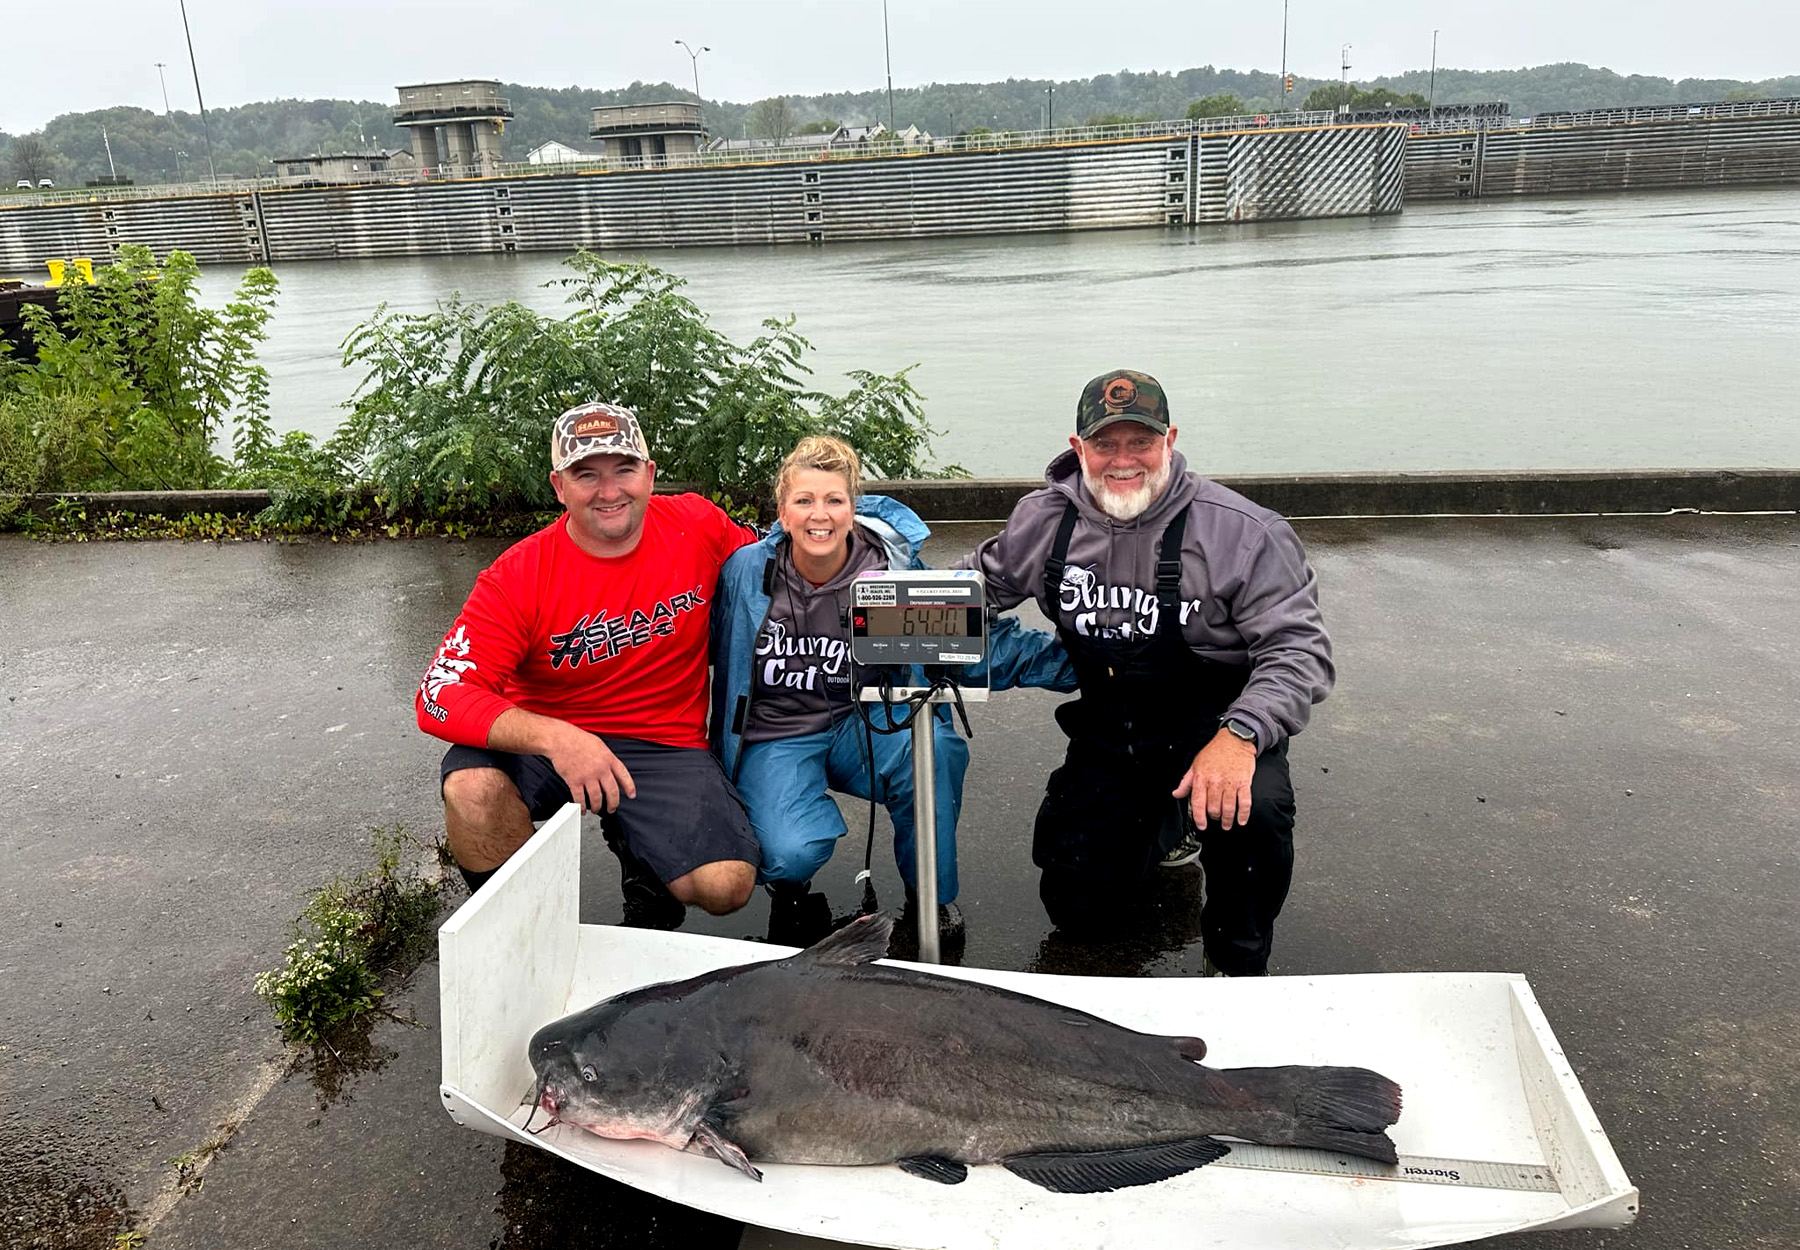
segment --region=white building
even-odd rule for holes
[[[597,153],[576,148],[556,140],[550,140],[532,149],[525,158],[528,164],[539,165],[567,164],[598,160]]]

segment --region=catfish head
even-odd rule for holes
[[[707,1063],[698,1046],[615,1011],[610,1019],[592,1019],[592,1011],[545,1026],[532,1037],[528,1053],[538,1078],[536,1106],[550,1113],[552,1123],[568,1123],[607,1138],[655,1140],[679,1149],[687,1146],[718,1089],[721,1062]],[[569,1028],[578,1020],[587,1027]]]

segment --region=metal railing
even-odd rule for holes
[[[1190,120],[1184,119],[1101,126],[1081,126],[957,135],[911,143],[893,134],[835,146],[815,143],[744,147],[636,158],[585,157],[580,160],[550,164],[506,163],[497,168],[502,176],[623,170],[701,168],[733,165],[857,160],[882,157],[1010,150],[1078,144],[1188,137],[1194,134],[1323,125],[1331,121],[1333,114],[1325,110]]]
[[[512,116],[510,97],[494,94],[449,94],[435,93],[430,99],[419,98],[403,99],[392,107],[392,117],[397,122],[413,119],[444,116],[477,116],[501,113]]]
[[[1414,133],[1452,133],[1482,131],[1491,132],[1589,126],[1617,125],[1680,120],[1713,120],[1800,115],[1800,98],[1783,98],[1778,100],[1722,102],[1681,105],[1638,106],[1607,109],[1542,113],[1532,116],[1492,118],[1450,118],[1410,122]]]

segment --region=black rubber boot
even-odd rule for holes
[[[938,905],[940,955],[960,949],[966,941],[966,922],[960,907],[953,903]],[[903,940],[907,947],[916,952],[917,946],[917,901],[915,893],[908,889],[905,905],[896,923],[894,944],[897,948]]]
[[[769,882],[767,888],[771,897],[767,941],[774,944],[802,947],[809,947],[829,934],[835,928],[826,895],[810,891],[810,882],[777,882]]]
[[[621,862],[621,889],[624,907],[622,926],[671,931],[679,928],[685,919],[686,907],[669,892],[665,884],[622,844],[608,841],[609,847]]]

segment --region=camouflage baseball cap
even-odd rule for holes
[[[582,459],[596,454],[618,454],[647,461],[651,459],[639,422],[634,412],[626,407],[600,402],[590,402],[567,410],[556,419],[551,436],[551,466],[553,471],[560,471]]]
[[[1105,427],[1120,421],[1135,421],[1147,426],[1162,435],[1169,429],[1169,412],[1163,388],[1153,377],[1141,372],[1129,370],[1115,370],[1091,380],[1084,388],[1077,405],[1076,434],[1081,439],[1091,438]]]

